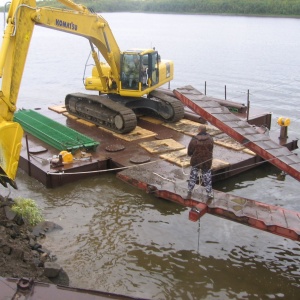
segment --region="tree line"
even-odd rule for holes
[[[197,14],[220,14],[243,15],[257,15],[280,16],[300,16],[300,0],[73,0],[76,4],[81,4],[96,12],[138,12],[161,13]],[[53,0],[45,0],[37,2],[39,6],[43,6],[64,7],[59,1]]]

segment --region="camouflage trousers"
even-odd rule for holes
[[[207,194],[211,194],[212,192],[212,180],[211,169],[207,170],[203,170],[202,168],[201,173],[200,183],[202,181],[203,184],[206,190]],[[198,179],[199,171],[198,167],[192,167],[191,172],[190,170],[190,175],[188,183],[188,190],[191,191],[193,190]]]

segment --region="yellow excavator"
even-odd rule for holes
[[[108,23],[101,15],[97,14],[81,4],[77,4],[70,0],[56,0],[64,5],[66,9],[61,9],[45,6],[37,7],[36,0],[12,0],[9,7],[0,55],[0,76],[2,80],[0,95],[0,183],[7,188],[7,183],[16,188],[14,181],[17,171],[23,133],[21,126],[17,123],[13,119],[24,67],[34,27],[36,25],[84,37],[89,42],[94,63],[91,76],[85,79],[85,89],[92,91],[97,91],[96,95],[80,93],[68,94],[65,99],[66,108],[69,113],[119,133],[127,133],[134,129],[137,123],[136,113],[147,111],[153,112],[164,120],[172,122],[178,121],[183,117],[184,111],[182,103],[171,97],[160,99],[150,95],[154,90],[172,80],[174,71],[173,61],[163,60],[155,49],[134,49],[121,52]]]

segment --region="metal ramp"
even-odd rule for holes
[[[300,158],[285,147],[278,144],[271,140],[267,135],[259,133],[256,129],[230,112],[226,107],[222,106],[215,101],[211,100],[200,92],[191,86],[186,86],[181,88],[178,88],[173,91],[175,95],[180,101],[199,115],[231,137],[261,157],[277,167],[297,180],[300,181]]]
[[[268,204],[214,190],[214,199],[207,200],[206,192],[204,187],[200,187],[194,190],[191,200],[186,198],[187,192],[187,185],[186,181],[177,180],[173,182],[163,180],[153,172],[143,167],[133,169],[129,169],[122,171],[117,174],[117,178],[159,198],[165,199],[179,204],[183,206],[191,208],[189,215],[190,221],[196,221],[206,213],[208,213],[232,221],[274,234],[288,238],[296,241],[300,241],[300,213],[285,209],[281,207]]]
[[[14,121],[17,122],[22,126],[24,130],[60,151],[65,150],[69,151],[73,151],[83,148],[89,150],[95,150],[99,143],[78,132],[59,123],[32,110],[18,110],[14,115]]]

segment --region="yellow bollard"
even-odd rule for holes
[[[290,126],[290,119],[288,118],[283,117],[279,117],[277,121],[277,124],[281,127],[279,139],[287,139],[288,137],[288,129],[287,131],[289,124]]]

